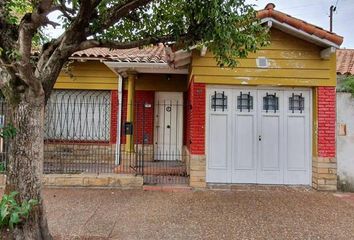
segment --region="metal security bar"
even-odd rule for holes
[[[296,111],[300,111],[301,114],[304,110],[304,102],[305,102],[304,98],[301,92],[299,95],[295,95],[293,92],[292,95],[289,99],[289,110],[291,110],[293,114]]]
[[[215,111],[219,110],[220,108],[222,111],[226,111],[224,110],[227,109],[227,97],[224,92],[224,90],[221,94],[221,92],[216,92],[215,90],[214,95],[211,96],[211,108]]]
[[[237,96],[237,108],[241,113],[243,110],[247,110],[249,113],[253,108],[253,97],[250,92],[246,93],[246,94],[242,92],[241,91],[239,96]]]
[[[122,101],[121,146],[116,145],[117,122],[113,120],[118,112],[117,104],[113,104],[109,91],[87,91],[63,90],[54,92],[46,107],[45,128],[45,152],[44,173],[103,173],[134,174],[144,176],[144,182],[148,184],[184,184],[188,182],[188,176],[185,163],[190,160],[184,149],[184,117],[189,109],[185,104],[174,101],[153,102],[153,100],[147,101],[140,101],[132,104]],[[133,109],[133,122],[126,123],[128,109]]]
[[[185,114],[189,108],[186,104],[180,103],[177,101],[163,101],[152,103],[147,102],[138,102],[134,103],[134,113],[133,132],[134,151],[129,153],[124,150],[127,143],[126,136],[122,136],[122,142],[123,150],[121,154],[123,157],[120,164],[122,169],[127,169],[124,165],[130,164],[130,168],[135,170],[136,173],[144,176],[144,183],[149,184],[188,184],[188,177],[186,164],[189,160],[189,156],[184,151],[184,140],[185,127],[183,123]],[[126,160],[123,156],[134,155]],[[132,106],[128,103],[128,107]],[[125,114],[123,112],[123,119]]]
[[[110,91],[89,91],[67,90],[54,90],[46,107],[45,118],[44,173],[71,173],[92,172],[96,173],[113,172],[114,168],[116,149],[115,145],[110,142],[111,116],[111,95]]]

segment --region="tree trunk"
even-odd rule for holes
[[[43,170],[44,149],[44,96],[36,97],[29,90],[25,93],[21,94],[21,99],[15,104],[10,104],[10,120],[14,125],[17,131],[16,136],[10,140],[9,151],[9,158],[7,172],[7,176],[5,192],[18,191],[18,201],[34,199],[38,200],[39,204],[33,208],[29,217],[23,224],[17,226],[11,233],[13,239],[20,240],[47,240],[52,238],[49,232],[41,191],[41,182]]]

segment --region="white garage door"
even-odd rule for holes
[[[310,124],[310,110],[311,94],[310,90],[258,89],[245,89],[221,88],[209,88],[207,94],[207,172],[207,181],[217,183],[249,183],[272,184],[310,184],[310,139],[311,135]]]

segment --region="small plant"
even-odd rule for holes
[[[352,94],[354,97],[354,76],[351,76],[347,77],[341,80],[338,85],[337,90],[341,92],[348,92]]]
[[[12,192],[8,195],[4,194],[0,203],[0,233],[5,229],[9,228],[12,229],[17,225],[18,225],[25,221],[28,217],[30,212],[34,206],[38,204],[38,201],[32,199],[28,201],[24,201],[20,204],[17,202],[15,198],[18,193],[19,192]]]
[[[0,162],[0,173],[1,173],[5,172],[6,168],[5,163],[4,162]]]
[[[3,126],[0,130],[1,130],[0,133],[0,137],[7,139],[12,138],[14,138],[17,132],[17,129],[11,124],[7,124],[9,125]]]

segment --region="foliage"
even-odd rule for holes
[[[5,172],[6,168],[5,162],[0,162],[0,173],[1,173]]]
[[[348,92],[352,94],[354,98],[354,76],[349,76],[339,81],[339,83],[337,87],[337,90],[341,92]]]
[[[251,4],[247,4],[245,0],[166,0],[144,1],[126,16],[118,17],[111,11],[116,7],[135,1],[121,0],[101,0],[95,9],[92,17],[89,21],[89,34],[86,39],[92,38],[101,41],[109,41],[126,43],[149,38],[158,38],[169,36],[167,43],[174,43],[180,48],[186,48],[198,45],[205,45],[213,52],[220,66],[236,67],[238,58],[247,57],[248,52],[254,52],[261,47],[268,44],[268,38],[267,29],[260,24],[256,17],[256,12]],[[63,4],[65,9],[55,23],[68,30],[69,30],[79,13],[82,7],[81,1],[75,0],[54,0],[57,5]],[[7,4],[8,12],[18,14],[9,14],[8,21],[15,24],[19,23],[19,19],[27,12],[31,12],[39,1],[19,0],[10,0]],[[44,43],[50,41],[40,27],[33,39],[34,41]]]
[[[11,1],[7,1],[7,3],[5,6],[6,12],[8,16],[6,19],[8,23],[13,24],[19,24],[21,19],[25,14],[27,12],[32,11],[32,5],[29,1],[25,0],[9,0]]]
[[[17,225],[23,223],[28,217],[33,207],[37,205],[38,201],[32,199],[28,201],[23,201],[22,203],[18,203],[15,198],[18,193],[19,192],[12,192],[8,195],[4,194],[0,203],[0,229],[7,228],[8,226],[11,230],[12,229]]]
[[[15,137],[16,133],[17,135],[17,129],[13,126],[14,125],[10,123],[10,124],[7,125],[2,128],[0,132],[0,137],[7,139]]]

